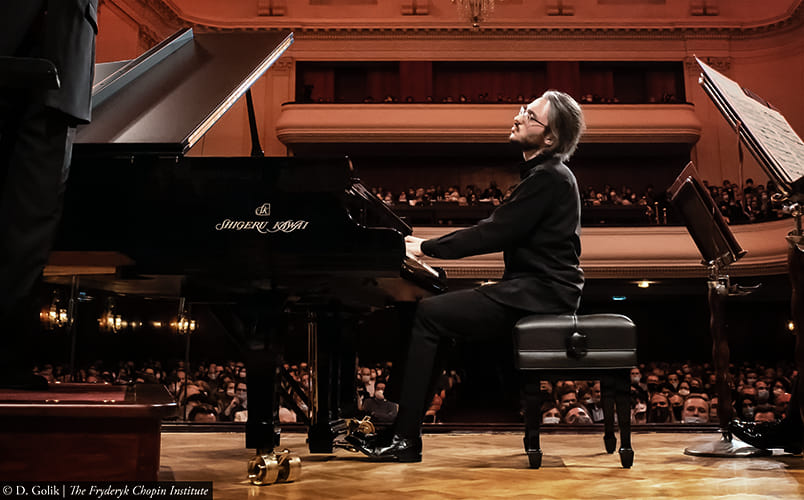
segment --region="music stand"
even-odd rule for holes
[[[713,341],[713,362],[716,374],[716,387],[718,398],[718,416],[720,424],[721,439],[716,443],[685,449],[685,454],[697,456],[724,457],[753,457],[771,455],[768,451],[752,447],[741,442],[734,443],[727,424],[733,417],[731,390],[729,386],[729,347],[726,332],[725,312],[726,298],[731,295],[746,295],[753,290],[730,284],[727,269],[730,264],[737,261],[747,253],[738,243],[708,191],[699,179],[693,163],[689,162],[669,189],[671,203],[683,220],[702,257],[702,264],[708,267],[708,299],[710,310],[710,324]]]

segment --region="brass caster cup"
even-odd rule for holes
[[[272,484],[276,481],[279,475],[279,465],[277,457],[273,452],[269,453],[259,453],[249,460],[248,467],[248,476],[251,483],[258,486]]]
[[[294,482],[300,477],[301,469],[301,458],[289,452],[289,450],[284,450],[279,456],[279,475],[276,482]]]
[[[248,476],[251,483],[258,486],[284,482],[292,482],[296,480],[300,477],[301,467],[301,459],[286,449],[278,453],[259,453],[248,462]]]

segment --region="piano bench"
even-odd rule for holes
[[[547,380],[554,384],[558,380],[600,380],[604,422],[604,442],[607,453],[613,453],[616,447],[616,439],[614,433],[614,412],[616,407],[621,443],[619,451],[621,463],[624,468],[630,468],[633,463],[630,434],[631,411],[630,404],[630,370],[637,364],[636,345],[636,327],[628,317],[616,314],[593,314],[580,316],[572,315],[533,315],[522,318],[514,327],[515,364],[522,376],[525,399],[525,420],[526,426],[524,444],[531,468],[540,468],[542,456],[539,440],[539,432],[541,421],[541,406],[540,381]]]

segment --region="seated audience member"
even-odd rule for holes
[[[542,421],[543,424],[557,424],[561,422],[561,413],[556,404],[551,402],[547,402],[543,404],[541,409]]]
[[[673,394],[669,399],[670,407],[672,414],[674,422],[681,422],[684,402],[684,397],[678,394]]]
[[[583,401],[592,420],[595,423],[603,422],[604,418],[601,400],[601,395],[600,382],[596,381],[589,389],[589,400]]]
[[[773,407],[769,405],[761,405],[756,408],[754,415],[754,422],[773,422],[777,420],[777,418]]]
[[[650,400],[650,408],[648,413],[647,422],[650,423],[668,423],[672,421],[672,414],[670,410],[669,400],[663,393],[655,393]]]
[[[192,422],[215,422],[218,420],[216,411],[213,406],[206,404],[203,404],[193,407],[188,416],[188,420]]]
[[[639,386],[643,391],[647,391],[647,386],[642,383],[642,373],[638,367],[632,367],[630,374],[630,380],[632,386]]]
[[[718,409],[719,401],[718,397],[716,395],[710,399],[709,423],[719,423]]]
[[[680,381],[679,377],[677,373],[669,373],[667,376],[667,383],[672,386],[672,390],[673,392],[677,391]]]
[[[791,399],[791,393],[784,393],[776,397],[775,402],[775,407],[776,413],[780,418],[784,418],[787,415]]]
[[[244,421],[242,420],[237,420],[236,415],[240,412],[247,411],[247,386],[245,382],[236,382],[235,396],[224,410],[221,416],[221,420],[234,421]]]
[[[671,384],[664,382],[665,383],[660,383],[656,393],[661,394],[668,398],[674,394],[675,390]]]
[[[753,421],[756,405],[756,400],[753,395],[745,394],[741,394],[739,398],[736,402],[737,412],[741,419],[747,421]]]
[[[785,393],[789,394],[791,390],[789,381],[783,377],[779,377],[774,379],[772,386],[772,397],[775,404],[778,397]]]
[[[767,383],[763,380],[757,380],[754,386],[756,393],[756,400],[758,405],[765,405],[769,403],[770,399],[770,392]]]
[[[566,410],[569,406],[577,403],[578,402],[576,394],[574,388],[570,387],[563,387],[557,399],[560,407],[562,410]]]
[[[653,373],[647,375],[646,379],[646,383],[647,391],[649,396],[653,394],[659,390],[660,382],[659,376]]]
[[[637,424],[643,424],[647,422],[647,405],[641,397],[637,397],[632,401],[631,418],[632,423]]]
[[[694,424],[709,423],[709,402],[704,395],[692,394],[685,399],[682,414],[682,422]]]
[[[398,412],[398,404],[389,401],[384,397],[385,389],[385,383],[378,381],[375,385],[374,392],[374,396],[365,400],[363,404],[363,412],[370,417],[373,422],[378,423],[394,423]]]
[[[592,420],[584,406],[580,404],[577,403],[569,405],[563,413],[562,420],[563,423],[576,425],[585,424],[591,424]]]
[[[698,377],[693,377],[689,382],[690,392],[694,394],[699,394],[704,393],[703,381]]]

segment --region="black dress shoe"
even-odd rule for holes
[[[790,454],[801,454],[804,440],[804,429],[796,426],[787,419],[781,421],[767,422],[745,422],[735,419],[730,422],[729,427],[730,432],[740,440],[754,447],[767,450],[780,448]]]
[[[414,439],[404,438],[398,435],[394,435],[390,444],[383,446],[377,446],[370,450],[367,454],[370,458],[379,461],[416,462],[422,462],[422,442],[420,436]]]
[[[371,434],[368,435],[361,432],[352,432],[343,438],[346,442],[357,450],[367,455],[371,454],[377,443],[377,434]]]

